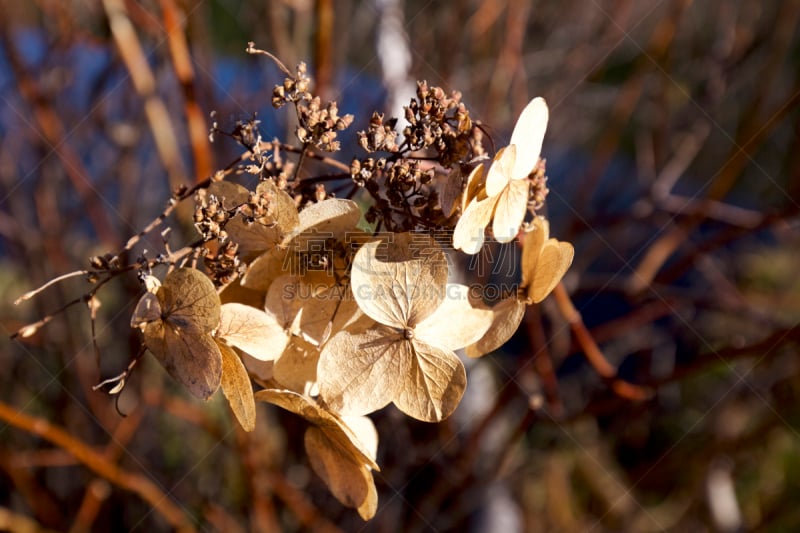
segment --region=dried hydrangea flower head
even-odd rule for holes
[[[354,259],[351,276],[352,291],[358,305],[368,318],[334,335],[322,351],[318,367],[320,394],[328,406],[344,414],[361,415],[375,411],[392,402],[407,415],[424,421],[437,422],[447,418],[457,407],[466,386],[465,368],[453,350],[470,345],[481,338],[491,324],[491,312],[470,306],[467,287],[447,283],[448,267],[444,252],[428,234],[401,233],[371,241],[361,247]]]

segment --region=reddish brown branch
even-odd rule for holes
[[[578,343],[582,348],[587,360],[599,375],[610,383],[612,390],[621,397],[631,400],[644,400],[652,397],[652,391],[646,388],[632,384],[619,378],[615,367],[607,360],[584,324],[581,315],[574,306],[562,283],[559,283],[553,292],[555,299],[562,314],[569,324]]]
[[[83,442],[70,435],[64,430],[46,420],[26,415],[17,411],[7,404],[0,402],[0,419],[18,428],[40,437],[67,451],[88,468],[113,484],[137,494],[163,516],[172,527],[184,532],[195,531],[195,527],[181,509],[154,483],[140,474],[128,471],[115,464]]]
[[[204,177],[212,174],[213,168],[212,153],[208,137],[208,127],[196,97],[194,85],[194,71],[188,44],[181,20],[182,14],[174,0],[161,0],[161,7],[171,56],[177,77],[183,93],[184,101],[184,110],[186,117],[190,142],[194,161],[195,181],[200,182]]]
[[[337,527],[326,519],[315,506],[311,504],[306,496],[286,481],[286,479],[274,472],[269,472],[267,475],[271,487],[275,493],[287,506],[294,514],[301,524],[310,530],[327,533],[342,533],[342,530]]]
[[[122,59],[129,72],[136,91],[144,101],[144,110],[161,160],[169,176],[170,185],[173,189],[187,183],[178,147],[177,138],[167,109],[162,99],[156,94],[156,81],[138,37],[128,16],[124,3],[120,0],[104,0],[103,5],[109,20],[111,31]]]

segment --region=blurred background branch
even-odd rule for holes
[[[800,385],[799,353],[800,155],[800,2],[576,0],[531,3],[518,0],[480,0],[472,2],[368,1],[132,0],[3,2],[0,41],[0,317],[4,339],[0,360],[0,528],[69,531],[190,528],[273,531],[532,531],[791,530],[798,529]],[[510,124],[532,96],[546,97],[552,117],[542,153],[547,159],[551,234],[575,244],[575,262],[555,296],[530,310],[516,336],[501,351],[470,364],[468,394],[454,417],[437,426],[410,421],[389,407],[373,417],[380,433],[377,516],[367,524],[336,502],[309,469],[303,445],[303,421],[260,403],[256,433],[241,434],[219,397],[203,405],[188,398],[145,356],[119,399],[122,419],[111,399],[91,386],[126,368],[140,341],[128,322],[139,288],[134,275],[121,277],[100,294],[96,328],[99,362],[92,347],[89,314],[75,307],[23,342],[7,336],[87,290],[81,279],[70,280],[15,308],[10,304],[21,294],[64,272],[85,268],[89,256],[115,251],[163,211],[172,188],[204,181],[224,162],[238,161],[242,148],[228,138],[208,139],[212,122],[227,130],[257,114],[264,139],[292,139],[294,124],[270,106],[271,88],[282,76],[271,62],[244,53],[249,40],[280,58],[290,68],[306,60],[320,92],[357,117],[352,132],[366,128],[372,110],[389,110],[407,82],[419,79],[462,93],[474,119],[482,120],[496,147],[508,142]],[[171,242],[177,248],[194,238],[189,212],[177,210]],[[127,250],[130,260],[164,246],[156,231]],[[346,166],[359,149],[353,139],[339,155]],[[513,245],[492,254],[516,259]],[[402,67],[393,79],[386,65]]]

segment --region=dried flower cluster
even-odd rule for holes
[[[536,214],[547,194],[544,162],[539,157],[548,115],[544,100],[535,98],[521,114],[508,147],[499,149],[487,171],[483,166],[482,133],[458,95],[421,82],[404,115],[408,124],[400,135],[395,129],[398,120],[375,113],[357,140],[369,155],[353,161],[341,180],[350,183],[351,197],[337,198],[312,176],[299,179],[297,170],[315,150],[337,151],[336,135],[352,124],[352,115],[339,116],[335,101],[322,106],[302,63],[286,80],[272,92],[275,108],[291,102],[297,114],[300,149],[261,140],[256,121],[240,123],[230,135],[247,148],[248,158],[238,169],[258,177],[258,185],[251,190],[226,179],[223,170],[201,187],[176,199],[195,198],[194,224],[201,238],[182,255],[170,252],[138,264],[146,290],[135,309],[130,325],[142,331],[144,345],[174,378],[198,398],[207,399],[221,388],[242,428],[252,430],[255,425],[255,400],[272,403],[305,418],[310,423],[304,439],[310,463],[340,502],[356,509],[365,520],[376,514],[377,498],[374,482],[378,436],[368,415],[391,403],[408,416],[427,422],[439,422],[454,413],[468,384],[465,367],[455,350],[477,358],[502,346],[518,328],[527,305],[541,302],[560,280],[572,262],[573,246],[550,237],[548,221]],[[451,247],[472,255],[481,251],[490,222],[492,235],[500,243],[517,239],[523,248],[520,290],[491,305],[469,287],[451,282],[454,273],[443,248]],[[126,269],[97,259],[91,275],[102,283]],[[170,265],[161,282],[149,272],[160,264]],[[187,265],[189,259],[204,262],[203,270]],[[295,163],[285,155],[293,150],[300,154]],[[368,204],[363,225],[360,205]]]
[[[432,184],[437,176],[451,176],[453,190],[461,188],[461,167],[484,156],[481,131],[472,121],[459,93],[448,95],[439,87],[429,87],[426,82],[418,82],[416,96],[405,109],[405,118],[408,124],[403,131],[401,144],[397,142],[399,135],[395,128],[398,121],[395,117],[385,121],[383,114],[373,113],[367,131],[358,132],[359,143],[368,153],[389,152],[385,157],[355,158],[351,164],[351,175],[356,184],[365,187],[376,202],[366,213],[367,222],[380,221],[386,229],[394,231],[409,231],[423,225],[429,229],[444,229],[452,227],[449,219],[452,213],[449,205],[442,203],[441,192]]]
[[[288,103],[294,103],[299,124],[296,130],[297,139],[305,145],[312,145],[326,152],[334,152],[340,150],[340,142],[335,140],[337,136],[337,131],[343,131],[351,125],[354,117],[350,114],[339,117],[337,102],[329,102],[323,108],[320,98],[311,94],[309,90],[311,82],[307,74],[307,66],[301,62],[297,68],[295,76],[286,78],[283,85],[276,86],[273,91],[272,102],[273,107],[280,108]]]

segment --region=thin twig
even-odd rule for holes
[[[255,43],[251,41],[248,45],[245,51],[250,54],[256,55],[257,54],[265,55],[271,59],[281,71],[285,73],[288,77],[292,78],[295,76],[289,70],[277,57],[270,53],[266,51],[259,49],[255,48]]]
[[[328,165],[346,172],[349,174],[350,168],[348,165],[330,157],[320,154],[311,150],[301,148],[285,143],[279,143],[280,148],[285,151],[299,154],[305,151],[307,156],[320,161]],[[273,142],[261,141],[259,146],[262,151],[272,149]]]
[[[78,270],[57,277],[50,280],[38,288],[24,294],[14,301],[14,305],[19,305],[20,303],[29,299],[51,286],[65,280],[73,277],[82,276],[90,274],[90,271],[86,270]]]
[[[165,258],[145,260],[144,262],[138,262],[104,272],[106,276],[95,283],[91,289],[81,296],[70,301],[48,314],[38,321],[24,326],[20,328],[9,337],[12,339],[29,337],[36,333],[40,328],[49,322],[57,315],[65,311],[74,305],[81,303],[89,302],[105,284],[123,273],[148,267],[151,268],[159,264],[174,264],[192,253],[195,249],[202,241],[197,242],[173,252],[169,252]]]

